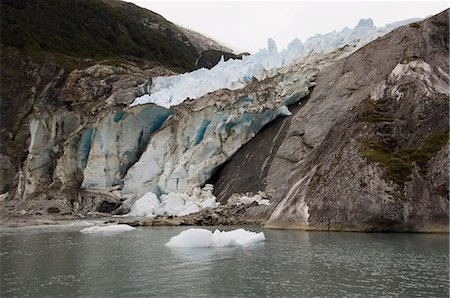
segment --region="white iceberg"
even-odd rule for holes
[[[166,246],[171,247],[216,247],[239,246],[248,246],[255,243],[261,242],[265,240],[265,236],[263,232],[256,233],[242,229],[238,229],[230,231],[225,231],[215,230],[214,232],[204,229],[196,229],[192,228],[182,232],[176,236],[172,237]]]
[[[135,228],[131,226],[124,224],[116,224],[114,225],[105,225],[103,226],[97,225],[83,229],[79,232],[84,233],[117,233],[130,231],[135,230]]]

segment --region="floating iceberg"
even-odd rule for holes
[[[190,229],[180,233],[176,236],[172,237],[166,246],[171,247],[215,247],[238,246],[248,246],[255,243],[261,242],[265,240],[265,236],[263,232],[256,233],[242,229],[238,229],[230,231],[225,231],[215,230],[214,232],[204,229]]]
[[[184,193],[174,193],[164,194],[160,196],[160,201],[154,193],[150,192],[147,193],[140,198],[133,204],[129,213],[123,216],[144,217],[153,217],[157,215],[169,215],[182,216],[198,212],[203,209],[208,208],[215,208],[220,204],[216,202],[216,197],[212,194],[213,186],[207,183],[202,189],[195,187],[191,196]]]
[[[153,103],[165,107],[177,105],[189,98],[196,99],[210,92],[225,88],[232,90],[241,89],[254,78],[260,80],[277,74],[277,68],[285,67],[292,64],[298,59],[314,54],[323,54],[331,52],[346,45],[354,45],[358,48],[402,25],[413,22],[420,19],[411,19],[386,25],[382,27],[374,27],[372,19],[362,19],[354,29],[345,28],[339,32],[335,31],[323,35],[317,34],[307,39],[304,44],[296,38],[283,50],[279,52],[274,40],[269,38],[266,49],[259,50],[256,54],[245,56],[240,60],[230,59],[226,61],[222,58],[217,65],[210,69],[203,68],[187,73],[165,77],[157,77],[153,79],[150,93],[136,98],[130,106],[148,103]]]
[[[131,226],[124,224],[120,224],[116,225],[110,225],[100,226],[96,225],[88,228],[83,229],[79,232],[84,233],[117,233],[130,231],[135,230],[135,228]]]

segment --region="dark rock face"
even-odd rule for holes
[[[273,193],[275,202],[280,201],[268,220],[268,226],[277,227],[335,230],[398,231],[425,231],[448,230],[449,197],[448,192],[448,121],[449,117],[448,10],[422,22],[402,27],[360,49],[353,54],[322,70],[317,77],[316,85],[307,103],[283,126],[276,127],[283,138],[281,142],[275,139],[270,127],[259,134],[253,146],[266,143],[270,150],[246,149],[238,152],[219,174],[216,183],[216,193],[221,199],[227,197],[237,190],[241,192],[259,190]],[[241,177],[251,176],[246,183],[232,185]],[[267,159],[271,161],[266,175],[267,165],[262,166]]]
[[[97,207],[96,211],[99,212],[106,213],[110,213],[117,209],[120,205],[121,204],[114,202],[110,202],[105,200],[100,203],[101,204]]]
[[[292,117],[288,117],[278,118],[264,128],[252,139],[241,148],[238,153],[233,156],[228,163],[219,169],[216,175],[209,181],[215,185],[214,194],[219,202],[226,204],[230,195],[235,193],[256,192],[260,190],[264,190],[266,186],[266,179],[269,168],[282,141],[285,137],[287,131],[286,127],[289,127]],[[297,104],[289,108],[294,116],[301,106]]]

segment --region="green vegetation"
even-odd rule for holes
[[[413,23],[409,25],[411,28],[417,29],[421,28],[421,26],[420,22],[415,22],[417,23]]]
[[[392,122],[396,119],[394,117],[384,111],[382,111],[382,108],[379,103],[380,102],[370,101],[367,106],[366,109],[367,109],[363,114],[362,119],[364,122],[371,123],[388,122]]]
[[[402,158],[412,161],[416,162],[419,167],[421,168],[421,172],[424,173],[426,172],[426,167],[428,160],[435,156],[448,141],[449,138],[448,132],[435,133],[426,138],[417,149],[409,149],[400,151],[399,154]]]
[[[98,0],[3,0],[1,4],[1,45],[22,49],[29,55],[36,58],[50,53],[56,57],[58,62],[67,67],[73,67],[75,63],[72,58],[76,58],[100,60],[108,59],[145,60],[161,64],[167,67],[183,70],[194,70],[197,51],[188,43],[186,38],[177,27],[160,16],[131,4],[119,1],[108,3]]]
[[[363,151],[361,154],[363,157],[367,157],[375,161],[379,162],[386,168],[387,172],[387,178],[399,184],[403,184],[407,181],[411,180],[412,166],[410,162],[399,157],[394,153],[390,151],[387,145],[383,143],[380,143],[374,140],[366,140],[365,145],[368,149]]]
[[[448,141],[448,131],[432,134],[422,141],[420,145],[416,148],[412,148],[395,152],[386,144],[373,139],[364,141],[363,143],[366,149],[360,153],[363,157],[367,157],[374,161],[379,162],[387,169],[387,178],[401,185],[410,180],[413,168],[413,162],[419,166],[422,174],[426,173],[426,167],[428,160],[435,156]]]
[[[204,67],[209,69],[211,68],[219,62],[222,56],[223,56],[225,61],[229,60],[230,59],[241,59],[243,55],[247,54],[246,53],[238,54],[240,55],[235,55],[235,54],[222,51],[214,50],[207,50],[202,52],[199,59],[196,65],[200,68]]]

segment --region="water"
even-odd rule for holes
[[[0,297],[18,296],[23,297],[181,297],[287,297],[348,296],[371,297],[449,297],[449,234],[384,234],[340,233],[264,230],[267,239],[264,243],[245,248],[232,247],[224,248],[169,249],[163,245],[173,236],[188,228],[182,227],[164,227],[142,228],[129,232],[114,235],[82,234],[77,227],[65,228],[19,229],[0,231],[1,250],[0,254],[1,276]],[[259,231],[258,227],[248,229]]]

